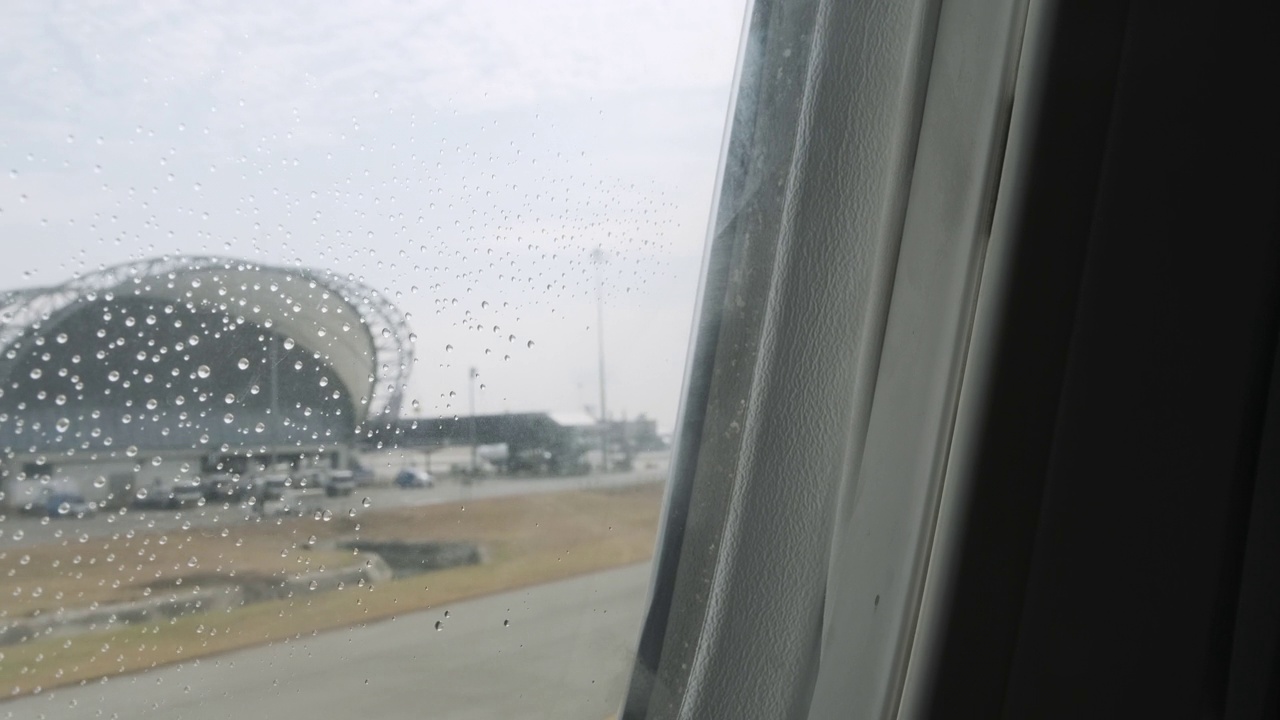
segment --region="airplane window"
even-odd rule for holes
[[[0,13],[0,495],[0,714],[9,717],[518,717],[605,718],[618,711],[639,632],[742,21],[743,0],[696,2],[258,3],[225,0],[201,6],[8,4]]]

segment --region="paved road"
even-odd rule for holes
[[[0,703],[0,717],[21,719],[156,718],[207,720],[230,718],[268,718],[286,720],[439,718],[445,720],[488,720],[492,718],[540,718],[602,720],[615,712],[620,704],[641,619],[651,569],[645,563],[403,616],[391,621],[225,655],[81,687],[51,691],[42,695]]]
[[[588,488],[613,487],[665,479],[666,469],[662,467],[626,473],[560,478],[485,479],[467,486],[455,481],[441,481],[431,489],[358,488],[352,496],[327,499],[321,491],[291,494],[287,499],[288,504],[308,512],[328,510],[338,515],[363,508],[366,497],[371,508],[399,507],[472,501],[486,498]],[[255,518],[255,513],[243,507],[214,503],[203,507],[180,510],[145,510],[129,509],[123,513],[101,513],[91,517],[54,520],[13,515],[0,521],[0,549],[103,536],[130,530],[169,530],[188,524],[192,527],[234,525]],[[284,503],[272,502],[267,505],[268,512],[279,511]]]

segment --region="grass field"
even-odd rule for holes
[[[483,564],[439,571],[369,586],[312,594],[70,637],[45,638],[0,648],[0,696],[22,694],[318,632],[380,620],[408,612],[646,560],[652,553],[662,489],[656,482],[625,488],[506,497],[467,503],[365,511],[353,518],[265,520],[224,529],[143,534],[61,545],[24,548],[0,558],[0,572],[8,575],[0,607],[5,617],[142,597],[171,588],[234,582],[247,576],[276,577],[362,562],[348,551],[320,550],[331,540],[463,540],[480,543],[487,557]]]

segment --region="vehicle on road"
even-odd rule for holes
[[[253,477],[242,476],[236,473],[205,476],[203,484],[204,497],[210,501],[239,502],[255,495],[257,491],[257,483]]]
[[[167,483],[157,479],[148,487],[139,490],[133,503],[134,507],[142,509],[164,509],[185,507],[200,504],[205,498],[204,483],[198,478],[191,478]]]
[[[205,499],[205,491],[203,483],[198,477],[194,479],[182,480],[174,483],[170,491],[168,501],[168,507],[184,507],[198,504]]]
[[[309,468],[292,474],[293,481],[291,487],[302,490],[317,489],[325,487],[327,483],[330,471],[325,468]]]
[[[271,474],[263,477],[261,481],[261,488],[263,499],[268,500],[278,500],[283,498],[285,490],[293,486],[293,480],[286,474]]]
[[[40,506],[41,514],[51,518],[63,518],[84,517],[94,514],[96,507],[85,500],[83,496],[78,493],[68,492],[53,492],[46,496]]]
[[[428,473],[422,470],[414,468],[404,468],[397,473],[394,480],[396,486],[402,488],[429,488],[434,487],[434,478]]]
[[[363,487],[374,484],[376,480],[375,474],[366,466],[358,462],[352,462],[350,469],[353,475],[353,480],[356,486]]]
[[[356,486],[355,474],[349,470],[335,470],[328,473],[328,478],[324,485],[326,495],[330,497],[347,496],[352,494]]]

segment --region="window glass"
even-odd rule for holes
[[[742,18],[743,0],[676,2],[255,3],[229,0],[203,4],[7,2],[0,16],[0,494],[0,714],[16,717],[564,717],[603,718],[617,711],[640,623]]]

